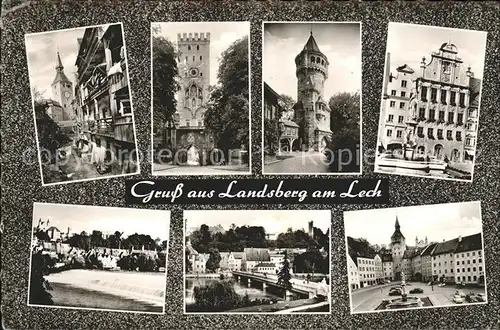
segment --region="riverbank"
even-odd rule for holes
[[[245,307],[227,311],[227,313],[282,313],[289,309],[295,309],[299,307],[307,306],[312,305],[309,307],[314,308],[318,304],[326,302],[317,298],[313,298],[311,299],[302,299],[291,301],[281,301],[275,304]]]

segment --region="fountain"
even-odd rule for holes
[[[417,145],[415,137],[415,133],[418,122],[417,123],[416,108],[416,96],[413,96],[409,103],[410,114],[407,121],[403,139],[401,143],[402,153],[400,154],[393,151],[387,151],[379,155],[375,165],[383,171],[391,172],[395,171],[412,174],[421,175],[428,175],[432,173],[434,175],[444,175],[448,163],[435,157],[422,155],[418,154],[418,157],[415,157],[415,150]]]
[[[405,276],[404,272],[401,272],[401,298],[397,298],[392,300],[391,301],[387,306],[386,304],[386,309],[390,309],[411,308],[418,308],[423,306],[423,302],[417,297],[408,297],[406,291],[406,285]]]

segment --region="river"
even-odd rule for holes
[[[243,283],[239,283],[236,281],[232,281],[235,292],[239,295],[243,297],[247,294],[251,300],[259,298],[260,299],[266,298],[270,299],[274,298],[280,300],[284,300],[284,298],[261,290],[253,287],[249,288]],[[186,278],[185,295],[185,301],[186,305],[191,305],[195,302],[193,294],[194,287],[199,287],[207,285],[210,283],[220,281],[230,281],[228,280],[223,280],[212,278]]]

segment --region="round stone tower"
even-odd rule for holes
[[[320,50],[311,32],[310,36],[303,49],[295,58],[297,83],[297,103],[295,106],[295,120],[299,125],[299,139],[304,150],[312,150],[319,151],[326,146],[326,140],[331,133],[330,128],[330,110],[327,103],[324,99],[324,83],[328,76],[328,67],[329,63],[327,58]]]

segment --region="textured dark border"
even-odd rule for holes
[[[2,15],[2,78],[1,82],[2,104],[1,120],[2,142],[2,215],[3,233],[2,266],[2,315],[5,328],[141,328],[192,329],[199,328],[222,329],[246,328],[257,329],[382,328],[389,329],[416,328],[486,328],[499,326],[500,269],[498,244],[500,223],[498,218],[500,182],[498,162],[500,155],[498,140],[500,135],[499,88],[499,8],[495,3],[413,2],[213,2],[105,2],[72,1],[63,3],[33,2]],[[41,187],[38,163],[28,166],[22,164],[22,150],[36,147],[23,34],[28,33],[123,21],[130,66],[130,76],[139,148],[148,150],[150,141],[150,21],[228,21],[232,20],[251,20],[252,73],[252,151],[257,151],[261,136],[261,22],[285,20],[348,21],[362,21],[363,61],[363,149],[375,148],[388,22],[392,21],[480,30],[488,32],[484,81],[480,117],[478,146],[481,151],[476,162],[473,184],[430,179],[374,174],[371,166],[363,165],[363,178],[390,177],[391,204],[387,207],[450,202],[481,200],[484,229],[486,270],[489,304],[485,305],[358,315],[350,316],[342,215],[342,211],[386,206],[337,205],[285,206],[289,209],[332,208],[332,284],[333,310],[331,315],[215,316],[183,316],[182,251],[182,212],[179,206],[167,207],[173,210],[169,256],[166,307],[166,315],[158,316],[135,314],[28,307],[26,303],[32,209],[33,201],[57,203],[124,206],[124,179],[120,178],[47,187]],[[265,206],[253,205],[237,206],[209,205],[212,209],[277,209],[280,205]],[[260,154],[254,154],[252,170],[254,174],[261,172]],[[142,175],[133,178],[150,177],[150,165],[144,160],[141,165]],[[296,178],[300,176],[274,176],[274,178]],[[185,206],[189,209],[202,208],[198,206]],[[21,1],[9,1],[15,6]]]

